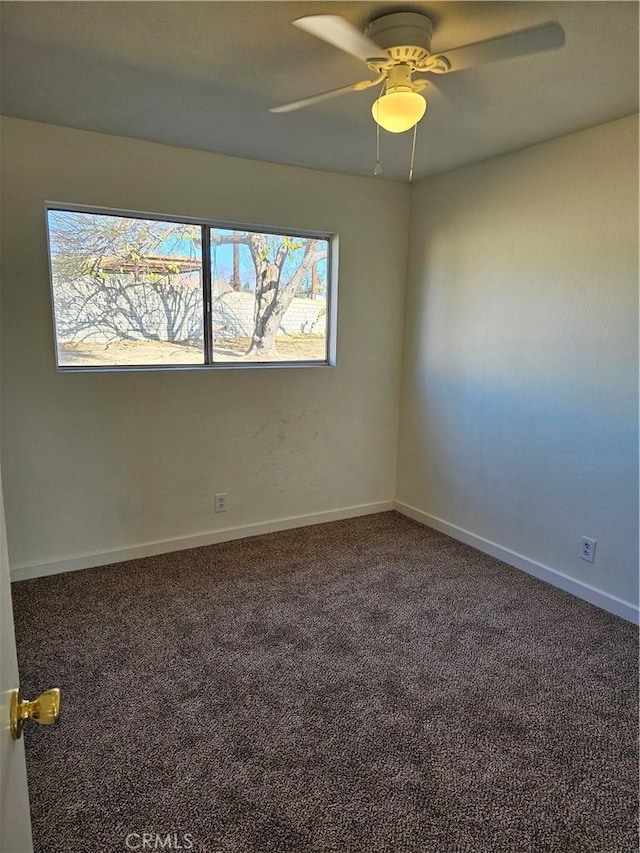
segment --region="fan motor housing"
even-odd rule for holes
[[[365,34],[380,47],[386,50],[393,60],[413,65],[419,65],[427,59],[431,52],[431,41],[433,33],[433,25],[431,20],[425,15],[413,12],[399,12],[383,16],[372,21],[365,30]]]

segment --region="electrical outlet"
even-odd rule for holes
[[[595,552],[597,541],[587,537],[582,537],[580,549],[580,558],[589,562],[593,563],[595,558]]]
[[[226,505],[227,493],[216,493],[215,498],[215,512],[217,513],[226,511]]]

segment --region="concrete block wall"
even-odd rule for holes
[[[240,291],[228,291],[213,298],[213,324],[218,336],[241,337],[250,337],[253,329],[254,306],[255,302],[253,293]],[[278,335],[298,333],[307,334],[324,334],[326,330],[326,300],[295,297],[292,301],[284,317]]]

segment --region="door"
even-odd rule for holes
[[[0,853],[33,853],[24,746],[24,739],[13,740],[10,729],[10,701],[11,691],[19,687],[19,682],[10,587],[4,511],[0,478],[0,678],[0,719],[1,723],[0,742]]]

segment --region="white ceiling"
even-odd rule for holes
[[[423,177],[638,112],[638,2],[315,2],[6,2],[1,2],[1,111],[5,115],[252,158],[356,175],[372,175],[375,159],[375,127],[370,112],[375,90],[349,94],[293,113],[271,114],[268,107],[367,78],[365,64],[290,25],[293,19],[308,14],[337,13],[361,28],[378,15],[401,10],[428,12],[434,23],[433,52],[553,21],[565,28],[566,44],[559,50],[503,61],[433,79],[438,87],[428,89],[429,111],[419,126],[415,177]],[[407,180],[411,135],[381,133],[383,177]]]

